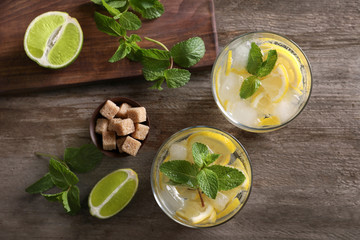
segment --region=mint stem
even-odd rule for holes
[[[154,39],[148,38],[149,37],[144,37],[144,39],[157,44],[164,48],[167,52],[168,51],[170,50],[162,43]],[[168,69],[172,69],[173,67],[173,57],[171,57],[170,60],[170,68]]]
[[[198,193],[200,198],[202,207],[205,207],[204,201],[202,197],[201,190],[200,192],[199,188],[197,188]]]

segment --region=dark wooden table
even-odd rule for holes
[[[314,83],[311,98],[306,108],[298,118],[285,128],[271,133],[261,134],[248,133],[234,127],[226,121],[214,103],[210,87],[210,69],[193,74],[190,83],[179,89],[159,91],[148,90],[149,84],[140,78],[128,80],[117,80],[74,87],[0,97],[0,197],[0,239],[211,239],[359,239],[360,235],[360,71],[360,5],[358,0],[251,1],[215,0],[216,18],[220,49],[234,37],[250,31],[267,30],[286,35],[300,45],[309,58],[312,66]],[[249,200],[243,210],[230,221],[216,228],[195,230],[184,227],[170,220],[157,205],[152,194],[149,180],[151,163],[157,150],[164,140],[180,129],[195,125],[210,125],[224,130],[237,137],[247,150],[252,161],[254,174],[253,189]],[[33,155],[36,150],[61,155],[65,147],[78,146],[90,142],[88,127],[91,113],[104,99],[118,96],[130,97],[147,107],[152,124],[151,132],[147,143],[137,156],[118,159],[104,158],[100,166],[90,173],[79,175],[83,209],[78,216],[68,216],[59,204],[48,202],[41,197],[28,194],[23,190],[47,171],[47,161]],[[125,167],[134,169],[139,174],[140,186],[133,200],[121,213],[107,220],[100,220],[90,216],[87,206],[87,197],[93,185],[106,174],[116,169]]]

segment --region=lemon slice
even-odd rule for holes
[[[241,190],[248,190],[250,186],[250,178],[246,169],[244,165],[238,157],[231,165],[231,166],[236,168],[242,172],[246,178],[242,185],[238,187]],[[240,191],[239,190],[236,194],[236,195],[231,195],[231,193],[227,195],[231,198],[231,199],[236,196]],[[225,194],[227,192],[222,192]],[[228,192],[230,191],[226,191]]]
[[[161,190],[165,189],[166,182],[169,181],[169,178],[166,176],[161,172],[159,172],[159,178],[160,188]],[[167,162],[168,160],[169,162],[170,156],[171,155],[166,155],[168,156],[164,159],[163,163]]]
[[[218,100],[219,98],[219,100],[221,104],[222,105],[223,105],[219,94],[220,80],[220,73],[222,68],[221,66],[217,68],[215,75],[215,81],[216,95]]]
[[[238,198],[234,198],[225,209],[226,210],[224,210],[218,214],[217,215],[217,219],[219,219],[227,215],[237,208],[240,204],[240,202]]]
[[[194,224],[197,224],[205,220],[210,217],[213,213],[214,209],[212,205],[210,204],[205,204],[205,207],[202,207],[200,201],[196,201],[188,200],[185,203],[184,207],[177,211],[176,212],[177,215],[186,220]]]
[[[215,223],[217,218],[217,214],[216,211],[213,210],[213,211],[210,216],[208,220],[209,223]]]
[[[228,55],[226,67],[225,75],[228,76],[231,70],[232,60],[232,50],[229,50],[228,53]]]
[[[224,210],[226,206],[229,202],[231,199],[225,194],[221,192],[218,192],[216,197],[217,198],[213,199],[206,197],[208,202],[213,206],[216,211],[216,212],[220,212]]]
[[[284,65],[288,72],[289,78],[289,84],[291,88],[295,89],[299,89],[300,85],[302,82],[302,74],[300,69],[300,65],[298,59],[288,50],[280,46],[273,44],[269,43],[265,43],[260,46],[260,48],[264,51],[265,55],[271,49],[273,49],[277,51],[278,56],[277,63],[280,64]]]
[[[288,90],[289,86],[289,81],[286,69],[283,64],[278,64],[272,72],[263,79],[261,81],[262,86],[267,94],[268,94],[270,98],[273,103],[277,103],[281,101],[284,97]]]
[[[230,160],[231,155],[236,149],[236,147],[232,141],[228,138],[218,133],[216,133],[208,131],[204,131],[193,134],[189,137],[187,141],[187,148],[192,150],[192,146],[195,142],[199,142],[204,144],[208,146],[212,152],[217,154],[221,154],[219,158],[213,163],[216,164],[227,165]],[[193,162],[193,160],[192,151],[188,151],[188,157],[187,159],[192,162]]]
[[[260,126],[264,126],[279,125],[280,123],[280,119],[276,116],[270,116],[272,117],[264,118],[260,119],[260,121],[258,125]]]
[[[272,111],[273,106],[272,103],[271,98],[267,93],[262,86],[261,86],[251,98],[251,102],[250,105],[254,108],[261,112],[265,113],[265,114]]]

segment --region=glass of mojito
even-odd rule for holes
[[[267,32],[255,32],[242,35],[230,42],[219,55],[216,60],[212,70],[212,92],[216,103],[219,108],[228,121],[240,128],[252,132],[266,132],[276,130],[286,125],[299,115],[306,105],[310,97],[312,86],[312,81],[311,68],[308,60],[304,53],[296,43],[285,37],[275,33]]]
[[[250,195],[252,183],[252,169],[250,160],[246,151],[239,141],[229,134],[215,128],[204,126],[188,127],[180,131],[171,136],[160,148],[153,162],[151,172],[151,183],[154,196],[161,209],[173,220],[185,226],[195,228],[212,227],[225,222],[232,218],[245,204]]]

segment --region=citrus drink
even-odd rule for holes
[[[238,141],[229,135],[219,130],[207,127],[194,127],[179,132],[174,135],[161,147],[153,164],[153,169],[152,184],[154,195],[160,206],[166,214],[176,221],[186,226],[195,227],[206,227],[216,225],[226,221],[239,211],[246,201],[250,193],[252,178],[250,162],[245,151]],[[173,185],[167,176],[158,170],[159,165],[168,161],[185,160],[194,163],[192,152],[192,145],[195,143],[201,143],[207,146],[211,153],[220,154],[220,157],[210,165],[220,165],[235,168],[243,173],[245,179],[242,184],[230,190],[218,192],[215,199],[212,199],[196,189],[185,186],[177,185]]]
[[[228,120],[237,126],[246,130],[257,132],[269,130],[274,130],[282,126],[294,118],[304,107],[310,95],[311,87],[311,73],[309,64],[305,56],[297,46],[289,40],[281,36],[271,33],[263,33],[252,33],[241,36],[229,44],[219,56],[214,66],[212,75],[214,97],[219,107]],[[246,71],[252,42],[260,48],[264,61],[270,50],[276,50],[277,54],[277,60],[273,69],[268,75],[259,78],[261,85],[251,97],[244,99],[240,97],[240,89],[244,80],[253,75]]]

